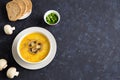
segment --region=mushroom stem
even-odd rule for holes
[[[19,72],[17,72],[16,71],[15,76],[18,76],[19,74]]]
[[[11,27],[11,30],[15,30],[15,27]]]

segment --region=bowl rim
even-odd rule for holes
[[[50,35],[48,33],[44,32],[45,29],[43,28],[42,27],[40,32],[40,30],[38,31],[39,30],[34,30],[25,34],[18,40],[17,45],[17,52],[19,57],[25,62],[31,64],[37,64],[45,61],[50,55],[52,51],[52,43],[51,45],[52,41]],[[42,60],[38,62],[31,62],[24,59],[21,55],[19,49],[20,44],[24,37],[30,34],[34,33],[37,32],[43,34],[48,40],[50,45],[50,49],[46,57]],[[31,28],[26,28],[28,29],[24,29],[23,31],[29,29]],[[42,31],[42,30],[43,30],[44,31]],[[48,30],[46,30],[46,31],[47,31]],[[53,36],[53,35],[52,34],[52,36]]]
[[[54,10],[49,10],[45,12],[44,17],[44,21],[49,25],[55,25],[59,23],[60,21],[60,15],[58,11]],[[58,21],[56,23],[52,24],[48,23],[46,19],[47,15],[51,13],[55,13],[57,15],[58,19]]]

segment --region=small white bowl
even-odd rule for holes
[[[50,11],[45,12],[44,17],[44,21],[49,25],[55,25],[59,23],[60,19],[60,13],[59,15],[58,11],[52,10],[48,10]],[[57,15],[58,19],[58,20],[55,24],[51,24],[47,22],[46,17],[51,13],[55,13]]]
[[[12,49],[12,53],[13,57],[15,60],[21,67],[32,70],[40,69],[48,65],[54,58],[57,50],[57,46],[56,41],[53,35],[47,30],[43,28],[39,27],[31,27],[29,28],[28,28],[20,32],[16,37],[13,42]],[[50,45],[50,50],[48,54],[43,60],[39,62],[34,62],[36,63],[32,62],[29,62],[22,58],[21,56],[18,48],[22,39],[27,35],[31,33],[35,33],[33,32],[39,32],[46,36],[48,38]]]

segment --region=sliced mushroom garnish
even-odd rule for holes
[[[40,51],[42,46],[41,43],[40,43],[36,40],[34,40],[30,42],[29,45],[29,51],[34,54],[35,54],[39,51]]]
[[[33,53],[37,53],[37,49],[35,48],[30,48],[30,51]]]
[[[29,46],[30,47],[34,47],[36,45],[36,41],[34,40],[35,41],[30,41]]]

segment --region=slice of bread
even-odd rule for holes
[[[19,17],[18,18],[18,19],[26,13],[27,9],[27,5],[24,0],[12,0],[15,1],[21,6],[21,13]]]
[[[23,16],[18,19],[19,20],[25,19],[25,18],[29,17],[32,11],[25,13]]]
[[[22,16],[20,16],[22,17],[18,19],[21,20],[27,18],[29,15],[30,17],[30,15],[32,11],[32,4],[31,0],[23,0],[25,1],[27,5],[27,9],[26,13]]]
[[[27,6],[27,2],[24,0],[23,0],[26,6],[26,9],[24,15],[26,13],[28,9]]]
[[[31,12],[32,10],[32,4],[31,0],[24,0],[26,1],[28,5],[27,6],[28,10],[27,8],[27,12]]]
[[[19,4],[15,1],[11,1],[9,2],[8,2],[6,6],[8,17],[10,21],[16,21],[20,15],[21,11],[21,8]]]

